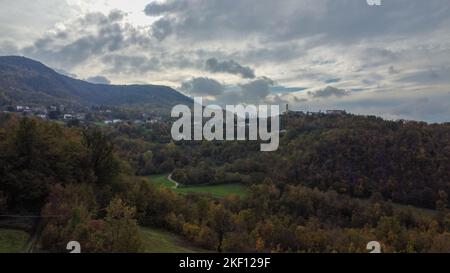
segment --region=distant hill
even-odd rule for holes
[[[147,85],[117,85],[95,84],[80,80],[74,79],[58,73],[52,69],[39,62],[24,57],[12,56],[0,57],[0,105],[24,103],[33,104],[42,104],[46,105],[59,103],[84,106],[93,105],[132,106],[141,105],[167,108],[180,103],[185,104],[192,103],[192,100],[173,89],[167,86]]]

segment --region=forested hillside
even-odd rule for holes
[[[68,240],[78,240],[86,252],[134,252],[142,250],[143,244],[138,225],[166,229],[181,235],[197,247],[222,252],[366,252],[366,243],[373,240],[381,241],[385,252],[415,252],[448,251],[450,247],[450,214],[448,209],[449,155],[449,126],[409,122],[392,122],[370,117],[351,116],[283,116],[283,126],[288,130],[283,134],[279,152],[273,153],[260,153],[258,143],[222,142],[172,143],[169,136],[170,124],[163,123],[142,125],[122,124],[102,128],[90,127],[68,127],[54,123],[2,113],[0,120],[0,211],[5,214],[40,215],[39,251],[64,251]],[[171,172],[177,181],[187,184],[239,183],[247,186],[249,194],[245,197],[230,195],[220,199],[207,194],[192,194],[180,195],[168,188],[155,186],[139,176]],[[398,203],[416,206],[407,207]]]
[[[251,185],[268,178],[281,185],[300,185],[325,191],[332,190],[338,193],[364,199],[380,196],[387,201],[432,209],[436,209],[436,203],[444,193],[449,194],[450,187],[450,124],[432,124],[410,121],[387,121],[380,118],[351,115],[319,115],[311,116],[297,115],[282,116],[282,124],[286,131],[281,134],[280,147],[277,152],[265,153],[259,151],[259,142],[188,142],[170,143],[170,123],[161,123],[144,127],[124,124],[117,126],[110,131],[121,158],[126,158],[139,175],[173,172],[174,179],[185,185],[241,183]]]

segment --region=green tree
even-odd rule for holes
[[[108,246],[110,252],[129,253],[136,253],[141,249],[142,241],[138,225],[135,219],[136,209],[128,206],[119,198],[114,198],[110,203],[106,210],[107,214],[104,220],[106,224],[106,229],[109,243]]]
[[[112,143],[108,140],[107,136],[103,134],[100,130],[93,130],[91,131],[84,132],[84,137],[83,142],[84,146],[88,149],[89,157],[89,164],[92,168],[97,179],[97,184],[101,185],[105,185],[111,183],[111,180],[119,174],[119,164],[118,160],[114,157],[114,147]]]
[[[226,209],[224,207],[221,203],[210,208],[209,215],[208,220],[209,218],[209,226],[217,233],[218,243],[216,249],[218,252],[222,252],[222,246],[224,238],[226,233],[232,230],[232,216],[230,212]]]

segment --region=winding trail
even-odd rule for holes
[[[176,181],[172,179],[172,173],[168,175],[167,179],[171,182],[175,184],[176,185],[172,188],[176,189],[179,188],[180,185],[181,184]]]

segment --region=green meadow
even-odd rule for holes
[[[21,230],[7,229],[0,228],[0,253],[18,253],[25,252],[27,243],[30,237],[28,233],[24,231]]]
[[[168,179],[168,173],[163,175],[157,175],[149,176],[149,180],[154,184],[158,186],[163,186],[169,188],[178,193],[183,194],[193,193],[204,194],[210,194],[215,197],[222,198],[231,195],[236,195],[242,197],[246,197],[248,193],[247,187],[241,184],[235,184],[213,185],[185,186],[176,187],[175,183],[174,183]]]
[[[171,233],[153,228],[141,227],[141,234],[143,241],[143,253],[188,253],[205,252],[200,249],[196,248],[192,246],[181,238],[181,237]]]

